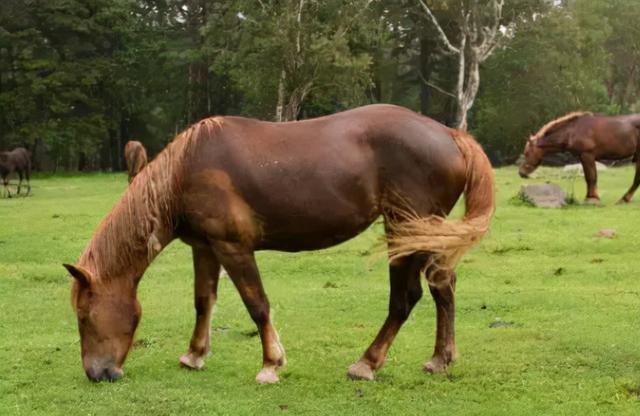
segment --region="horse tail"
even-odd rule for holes
[[[390,262],[418,252],[424,252],[432,254],[429,261],[425,266],[427,278],[431,283],[436,271],[443,269],[453,270],[461,257],[487,233],[495,208],[495,188],[493,171],[490,161],[478,143],[467,132],[451,129],[450,133],[464,158],[466,169],[466,181],[464,190],[465,206],[465,214],[461,220],[448,220],[441,216],[420,217],[415,211],[405,208],[395,209],[387,224],[388,230],[387,237]]]

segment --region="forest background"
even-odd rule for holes
[[[152,0],[3,0],[0,4],[0,150],[24,145],[32,151],[35,169],[50,171],[121,170],[124,166],[122,148],[128,139],[140,139],[154,156],[183,128],[208,115],[240,115],[278,121],[310,118],[380,101],[405,106],[451,126],[465,126],[479,139],[495,164],[512,163],[518,156],[527,137],[548,120],[577,109],[609,114],[640,112],[640,2],[631,0]]]

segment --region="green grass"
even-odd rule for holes
[[[378,243],[379,225],[341,246],[318,252],[295,254],[263,252],[257,256],[289,362],[276,386],[257,386],[253,380],[262,358],[254,327],[229,279],[222,279],[213,324],[213,351],[203,372],[179,369],[178,358],[185,350],[194,324],[190,249],[178,241],[167,248],[148,270],[138,290],[144,313],[137,335],[139,347],[132,351],[125,367],[125,378],[116,383],[90,384],[81,369],[77,328],[69,300],[70,279],[60,264],[76,260],[98,223],[126,187],[125,175],[111,174],[35,178],[32,198],[0,199],[0,415],[45,414],[151,414],[166,415],[343,414],[384,415],[439,414],[640,414],[640,241],[640,202],[624,206],[613,205],[629,186],[633,173],[630,168],[610,169],[599,177],[604,207],[573,206],[558,210],[538,210],[513,199],[522,183],[513,167],[497,170],[498,206],[491,233],[460,265],[457,298],[457,340],[460,357],[447,375],[426,375],[420,368],[432,353],[435,326],[434,305],[427,292],[399,334],[375,382],[348,382],[345,369],[366,349],[385,318],[388,292],[386,264],[370,254]],[[583,199],[584,180],[562,178],[555,169],[544,169],[537,178],[553,180]],[[614,240],[593,237],[600,228],[616,228]],[[497,320],[513,325],[490,327]]]

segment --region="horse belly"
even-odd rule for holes
[[[356,236],[365,230],[380,214],[377,205],[349,211],[341,210],[337,213],[328,206],[324,215],[317,216],[305,215],[291,216],[287,220],[275,219],[269,219],[262,225],[263,231],[261,240],[256,248],[294,252],[300,251],[321,249],[333,246],[350,239]]]
[[[257,249],[268,249],[286,251],[299,251],[326,248],[356,236],[370,225],[380,214],[377,177],[375,166],[365,152],[356,152],[350,149],[337,157],[330,158],[331,162],[313,164],[308,160],[303,163],[255,163],[251,165],[229,165],[216,169],[205,169],[192,177],[184,195],[186,216],[192,231],[208,238],[230,241],[237,241]],[[271,158],[275,161],[282,158]]]

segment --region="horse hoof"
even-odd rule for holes
[[[445,371],[446,370],[448,365],[444,363],[445,362],[439,359],[433,359],[428,362],[424,364],[423,368],[424,372],[431,374],[441,373]]]
[[[266,367],[261,369],[261,371],[257,375],[255,379],[258,384],[274,384],[278,382],[279,378],[274,367]]]
[[[205,363],[204,358],[195,356],[193,353],[189,352],[190,353],[185,354],[180,357],[180,363],[183,367],[195,370],[201,370],[204,366]]]
[[[361,380],[374,381],[374,373],[370,366],[362,361],[358,361],[350,366],[347,373],[348,378],[355,380]]]
[[[585,200],[585,204],[588,205],[600,205],[601,202],[599,198],[588,198],[586,199]]]

